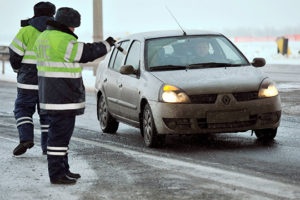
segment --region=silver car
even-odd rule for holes
[[[134,34],[120,40],[117,44],[127,51],[126,56],[115,47],[99,65],[96,77],[97,110],[101,128],[103,132],[115,133],[120,122],[139,128],[143,137],[146,146],[153,147],[163,144],[166,134],[199,134],[254,131],[258,139],[265,140],[272,140],[276,135],[281,116],[281,108],[280,97],[273,81],[257,68],[265,65],[265,60],[261,58],[256,58],[250,63],[234,44],[221,34],[194,30],[185,32],[177,31],[163,31]]]

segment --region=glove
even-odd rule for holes
[[[114,43],[117,41],[111,37],[108,37],[105,41],[109,43],[110,46],[114,46]]]

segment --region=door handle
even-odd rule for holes
[[[107,78],[106,77],[103,81],[105,84],[107,82]]]
[[[122,83],[118,85],[120,89],[122,87]]]

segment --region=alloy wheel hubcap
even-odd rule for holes
[[[102,128],[105,128],[107,125],[107,118],[108,112],[107,114],[107,109],[105,101],[103,97],[99,97],[101,98],[100,101],[99,111],[100,115],[100,123]]]
[[[145,141],[148,145],[149,144],[152,136],[152,121],[151,116],[149,110],[146,110],[144,114],[143,125],[144,123],[144,133]]]

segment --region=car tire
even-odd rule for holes
[[[266,141],[270,141],[274,139],[276,136],[277,132],[277,128],[273,129],[267,129],[255,130],[255,134],[258,140]]]
[[[149,104],[146,104],[143,110],[142,122],[143,134],[144,142],[147,147],[160,147],[164,145],[165,141],[165,135],[158,135],[157,132],[154,121],[151,109]]]
[[[107,108],[107,104],[105,99],[103,95],[101,95],[98,99],[98,103],[97,107],[98,111],[98,117],[100,125],[101,128],[104,133],[116,133],[117,129],[118,129],[119,123],[109,112]]]

